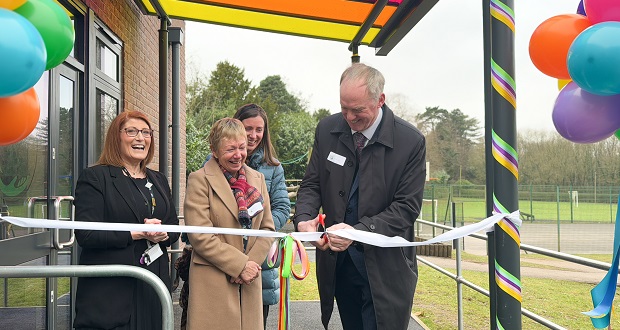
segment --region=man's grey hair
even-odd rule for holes
[[[361,79],[366,82],[366,89],[369,97],[376,101],[383,92],[385,81],[384,76],[375,68],[359,63],[354,63],[341,74],[340,85],[345,81],[353,81]]]

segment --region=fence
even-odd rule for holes
[[[613,248],[613,236],[619,186],[560,186],[538,185],[519,185],[519,207],[523,223],[521,229],[522,243],[529,244],[533,241],[538,242],[537,246],[561,252],[576,254],[610,254]],[[451,225],[451,204],[455,203],[456,221],[458,225],[475,222],[486,218],[485,195],[485,185],[447,185],[429,184],[425,187],[421,218],[422,219],[445,225]]]

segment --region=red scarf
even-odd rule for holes
[[[254,187],[248,184],[246,178],[243,166],[238,172],[238,177],[236,178],[219,164],[218,164],[224,175],[229,183],[238,206],[239,212],[238,219],[243,229],[251,229],[252,225],[251,218],[260,213],[262,209],[256,213],[251,217],[248,212],[248,208],[257,203],[263,203],[263,198],[259,191]]]

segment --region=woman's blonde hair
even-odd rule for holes
[[[97,164],[121,167],[125,166],[122,158],[121,147],[121,134],[126,134],[121,130],[126,122],[131,119],[143,120],[152,131],[152,125],[145,113],[138,111],[127,110],[122,112],[113,120],[108,129],[105,140],[103,149]],[[147,153],[147,157],[139,164],[142,171],[145,171],[146,167],[152,160],[154,156],[154,148],[155,138],[154,140],[154,133],[151,137],[151,144]]]
[[[215,155],[215,151],[218,151],[221,144],[222,140],[226,139],[230,140],[235,139],[247,139],[244,125],[242,124],[240,120],[228,117],[225,117],[215,122],[212,126],[208,138],[209,143],[212,154]]]

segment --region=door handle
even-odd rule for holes
[[[58,220],[65,220],[74,221],[75,208],[73,204],[74,198],[73,196],[58,196],[54,199],[55,219]],[[60,236],[59,229],[54,229],[53,234],[53,244],[56,250],[60,250],[66,247],[73,245],[75,241],[75,233],[73,229],[71,229],[71,233],[69,241],[64,242],[60,242]],[[61,219],[61,202],[69,201],[71,207],[70,212],[69,219]]]

